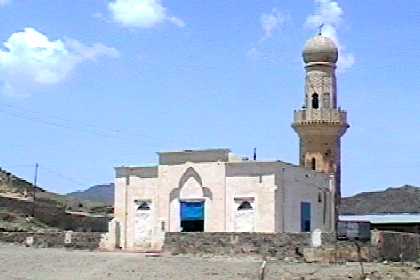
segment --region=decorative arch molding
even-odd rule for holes
[[[202,188],[203,182],[202,184],[202,179],[201,177],[196,170],[192,167],[188,167],[181,177],[179,183],[178,188],[180,188],[181,189],[192,177]]]
[[[197,171],[192,167],[188,167],[183,174],[179,180],[178,187],[173,189],[170,193],[170,201],[173,201],[175,199],[181,199],[202,198],[208,198],[212,201],[212,193],[210,189],[206,187],[203,187],[203,182],[201,177]]]

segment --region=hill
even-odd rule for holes
[[[0,231],[33,231],[56,230],[97,231],[106,231],[107,223],[112,217],[113,210],[112,207],[100,202],[89,201],[49,192],[39,187],[35,187],[29,182],[5,170],[0,168]],[[34,198],[34,190],[35,192],[35,201]]]
[[[351,214],[360,215],[378,213],[420,213],[420,188],[408,185],[403,185],[405,186],[394,188],[389,188],[384,191],[370,192],[364,192],[351,197],[347,197],[343,198],[340,208],[340,214]]]
[[[32,193],[34,189],[38,192],[44,192],[43,188],[35,187],[34,188],[33,184],[1,168],[0,169],[0,193],[8,193],[12,194],[21,195],[23,196]]]
[[[114,201],[114,183],[108,183],[110,184],[106,184],[96,185],[91,187],[83,191],[78,191],[66,194],[67,197],[75,198],[81,200],[87,200],[91,201],[104,203],[107,205],[113,205]]]

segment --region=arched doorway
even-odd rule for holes
[[[204,186],[202,179],[198,172],[192,167],[188,167],[181,176],[179,181],[178,188],[173,189],[170,193],[170,218],[169,227],[171,231],[178,232],[205,232],[209,224],[208,225],[209,211],[209,205],[211,208],[212,194],[210,189]]]

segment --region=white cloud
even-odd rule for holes
[[[58,40],[52,41],[45,35],[32,28],[26,28],[20,32],[13,33],[4,44],[4,49],[0,51],[0,78],[3,83],[3,92],[12,95],[26,95],[30,93],[20,91],[25,90],[29,90],[33,87],[41,85],[50,85],[58,83],[66,79],[78,64],[90,60],[94,60],[101,56],[117,57],[119,55],[117,50],[98,43],[91,46],[87,46],[78,41],[73,39]]]
[[[266,14],[262,14],[260,19],[261,25],[264,35],[262,39],[264,40],[272,37],[273,33],[277,30],[282,28],[287,20],[287,16],[280,12],[275,8],[273,8],[271,12],[271,13]]]
[[[10,3],[12,1],[10,0],[0,0],[0,7],[3,6],[4,6]]]
[[[353,54],[347,52],[345,46],[341,44],[337,34],[337,29],[341,24],[343,20],[343,16],[344,12],[337,2],[332,0],[314,0],[316,7],[316,11],[306,19],[305,26],[311,28],[318,29],[323,23],[322,34],[333,39],[336,43],[339,49],[338,70],[342,72],[352,67],[355,62],[355,58]]]
[[[290,19],[290,15],[280,12],[277,8],[273,8],[270,13],[265,13],[261,14],[260,19],[260,24],[263,34],[260,39],[256,42],[255,46],[248,50],[246,54],[248,58],[254,59],[258,59],[266,56],[260,50],[264,42],[271,38],[276,31],[283,29],[286,24]]]
[[[179,27],[184,27],[185,25],[184,21],[176,17],[167,15],[167,9],[162,4],[160,0],[114,0],[108,3],[108,8],[112,15],[114,21],[120,23],[123,27],[146,28],[150,28],[166,21],[170,22]]]

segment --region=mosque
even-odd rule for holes
[[[335,230],[337,208],[340,198],[340,161],[341,137],[349,126],[346,119],[346,112],[337,107],[337,91],[335,70],[338,57],[338,49],[331,39],[320,34],[306,42],[303,52],[306,73],[305,82],[304,106],[294,112],[293,128],[300,138],[300,155],[299,166],[281,161],[259,161],[238,157],[228,149],[188,150],[158,153],[159,161],[157,165],[152,167],[116,167],[115,190],[114,231],[117,246],[127,250],[156,249],[161,247],[166,232],[309,232],[315,229],[330,232]]]

